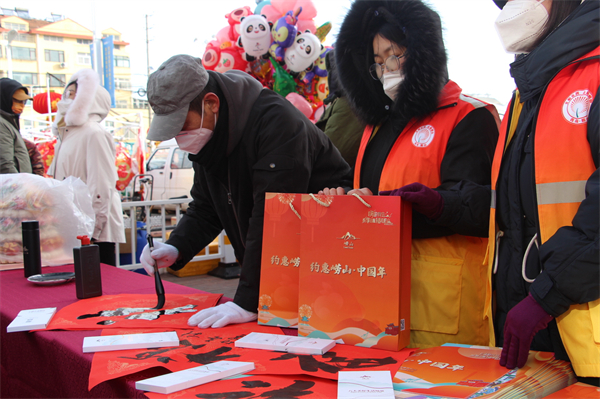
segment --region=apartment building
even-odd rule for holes
[[[93,31],[68,18],[53,14],[48,20],[31,19],[27,10],[2,8],[0,18],[0,77],[11,77],[28,88],[32,96],[49,90],[61,93],[70,76],[79,69],[92,68],[92,58],[90,46],[93,39]],[[114,71],[115,105],[106,121],[106,127],[114,132],[116,139],[130,140],[140,127],[144,133],[148,126],[148,111],[147,102],[132,94],[130,60],[127,48],[129,43],[123,40],[120,32],[111,27],[101,31],[102,37],[113,36],[114,48]],[[33,110],[30,102],[21,118],[21,132],[34,131],[42,128],[44,124],[35,121],[41,117]]]

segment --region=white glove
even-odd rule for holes
[[[193,326],[197,326],[200,328],[209,328],[207,327],[218,328],[223,327],[229,324],[235,324],[253,321],[257,319],[257,313],[247,311],[234,303],[230,301],[210,308],[204,309],[192,316],[188,321],[188,325]]]
[[[151,254],[148,243],[144,248],[140,257],[140,261],[146,272],[151,276],[154,274],[155,265],[159,268],[169,267],[175,263],[179,255],[178,249],[171,245],[156,241],[154,247],[154,249]]]

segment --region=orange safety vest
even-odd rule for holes
[[[488,295],[485,284],[486,270],[483,262],[488,239],[455,234],[447,237],[412,240],[411,285],[411,347],[421,347],[438,346],[448,342],[475,345],[490,345],[489,330],[493,328],[490,300],[485,300]],[[410,120],[392,147],[382,171],[379,190],[391,190],[417,181],[433,189],[441,184],[440,167],[452,131],[467,114],[476,108],[485,107],[498,119],[496,110],[493,106],[463,95],[460,88],[456,83],[449,81],[442,91],[438,110],[424,117]],[[365,150],[373,134],[374,126],[367,126],[363,135],[356,163],[354,188],[360,188],[360,173]]]
[[[534,145],[535,185],[539,225],[538,237],[542,244],[555,234],[561,226],[572,226],[572,220],[585,196],[585,185],[591,174],[596,170],[587,136],[587,120],[589,108],[597,92],[600,82],[600,47],[569,64],[558,73],[548,85],[541,104],[535,126]],[[588,303],[572,305],[569,310],[556,319],[561,338],[577,375],[581,377],[589,376],[600,377],[600,299]],[[503,154],[516,130],[521,105],[517,91],[501,124],[499,139],[492,166],[492,199],[490,219],[490,235],[488,254],[494,254],[496,242],[503,233],[497,230],[495,214],[496,196],[495,188],[497,183]],[[488,256],[488,275],[490,283],[498,259]],[[556,155],[560,148],[560,158]]]

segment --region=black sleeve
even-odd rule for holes
[[[450,136],[440,169],[441,185],[435,189],[440,193],[444,201],[444,208],[441,216],[434,222],[417,212],[413,212],[413,238],[429,238],[460,234],[469,236],[488,237],[489,212],[491,197],[491,165],[499,132],[497,123],[493,114],[487,108],[479,108],[472,111],[459,122]]]
[[[548,313],[556,317],[566,312],[571,305],[584,303],[596,300],[600,297],[599,237],[600,203],[600,173],[598,169],[598,164],[600,144],[600,113],[598,96],[591,105],[588,122],[588,140],[590,144],[592,157],[597,168],[588,179],[585,190],[586,197],[581,203],[572,221],[572,226],[563,226],[539,248],[539,252],[544,271],[539,275],[531,286],[530,291],[534,297]]]
[[[166,243],[174,246],[179,250],[180,258],[171,268],[175,270],[179,270],[185,266],[197,253],[213,241],[219,234],[223,228],[211,200],[208,196],[210,195],[208,187],[205,183],[204,172],[201,166],[194,162],[194,183],[191,190],[191,195],[193,199],[190,203],[187,210],[171,234]]]

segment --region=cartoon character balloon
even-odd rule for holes
[[[306,30],[306,31],[297,35],[294,44],[290,47],[286,49],[284,60],[287,68],[288,69],[293,72],[299,73],[312,66],[312,65],[319,57],[321,50],[321,44],[317,36]]]
[[[268,21],[272,22],[273,24],[290,10],[295,10],[301,7],[302,9],[302,13],[298,18],[297,29],[301,32],[309,29],[312,33],[316,32],[316,26],[313,19],[317,16],[317,10],[312,0],[270,0],[270,4],[266,4],[260,8],[260,13],[266,16]],[[262,2],[258,4],[260,6],[265,2]]]
[[[202,64],[206,70],[215,70],[215,68],[219,62],[220,58],[220,43],[215,40],[209,42],[207,46],[204,54],[202,58]]]
[[[219,61],[215,67],[214,70],[218,72],[223,73],[229,70],[234,69],[246,71],[248,62],[242,58],[242,56],[236,47],[232,46],[224,47],[222,46],[220,54]]]
[[[315,63],[314,67],[309,71],[306,74],[303,79],[304,83],[309,83],[315,76],[322,77],[327,77],[326,62],[326,54],[333,49],[330,47],[322,47],[319,57]]]
[[[268,51],[274,59],[279,62],[283,60],[285,55],[285,49],[291,46],[294,42],[294,40],[297,35],[297,29],[296,25],[298,21],[298,16],[301,12],[303,8],[299,7],[296,11],[288,11],[285,16],[278,19],[272,27],[272,31],[273,43]]]
[[[245,6],[236,9],[229,13],[225,15],[227,19],[230,26],[228,33],[229,39],[233,41],[237,41],[241,33],[240,30],[240,26],[242,18],[246,17],[253,14],[251,8],[247,6]]]
[[[271,25],[263,15],[251,15],[241,19],[241,25],[240,23],[241,33],[237,44],[244,49],[246,60],[251,61],[260,57],[268,57],[268,52],[272,41],[271,30]]]

